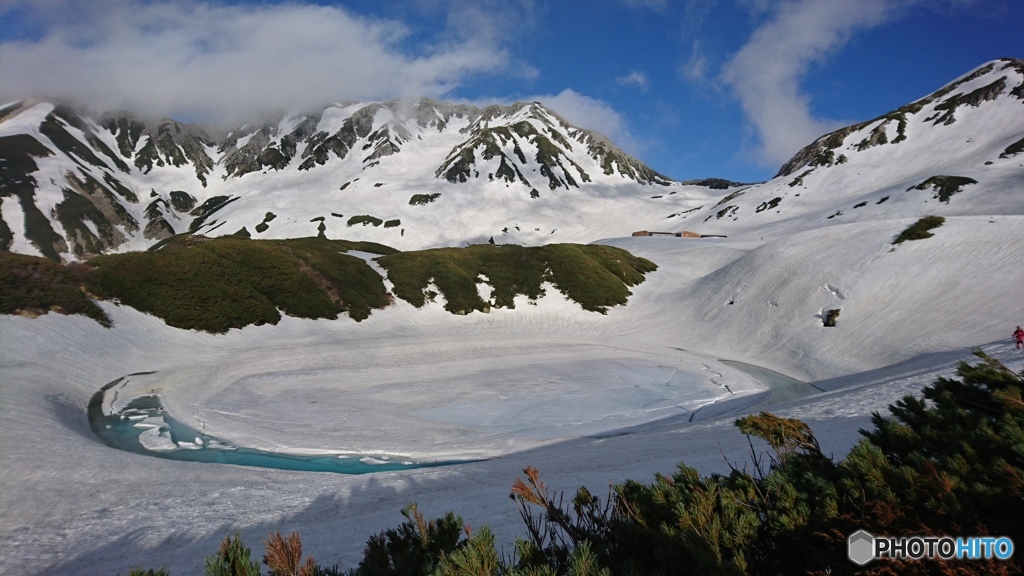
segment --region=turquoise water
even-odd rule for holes
[[[824,391],[812,384],[798,380],[762,367],[735,361],[721,359],[721,363],[745,372],[766,386],[768,390],[738,397],[731,397],[703,406],[689,416],[690,422],[719,417],[729,414],[739,414],[754,408],[760,409],[822,393]]]
[[[783,374],[758,366],[730,360],[719,360],[724,364],[742,371],[758,380],[767,386],[771,392],[769,398],[763,402],[761,406],[769,406],[803,398],[817,394],[823,391],[812,384],[792,378]]]
[[[107,385],[92,397],[88,406],[88,417],[92,431],[105,443],[114,448],[144,455],[172,460],[270,468],[283,470],[359,474],[458,464],[465,461],[416,462],[405,458],[386,455],[350,455],[342,456],[322,455],[312,456],[278,453],[242,447],[236,447],[179,422],[169,415],[156,395],[141,396],[131,400],[120,413],[105,415],[102,408],[105,393],[124,379],[119,379]],[[159,418],[164,420],[158,428],[162,442],[173,449],[160,450],[146,449],[139,436],[154,427],[149,425],[136,426],[149,418]]]

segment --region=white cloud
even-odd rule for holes
[[[643,90],[647,90],[649,83],[647,76],[643,72],[633,71],[625,76],[623,76],[616,78],[616,82],[622,85],[630,85],[635,86]]]
[[[151,114],[188,115],[197,118],[240,118],[264,109],[305,107],[343,99],[367,100],[419,96],[444,97],[471,74],[499,70],[509,62],[505,53],[484,28],[480,35],[449,34],[410,55],[403,45],[410,32],[401,22],[359,17],[341,8],[299,4],[222,5],[196,0],[157,4],[140,0],[101,0],[89,3],[41,0],[47,14],[42,21],[45,33],[36,41],[8,42],[0,45],[0,67],[3,71],[0,101],[33,96],[69,98],[100,109],[123,108]]]
[[[694,40],[691,44],[691,51],[690,56],[687,61],[680,66],[679,72],[688,80],[692,82],[702,82],[707,80],[709,66],[708,59],[703,49],[703,43],[699,40]]]
[[[598,132],[608,138],[617,146],[633,156],[639,155],[645,148],[644,142],[633,134],[626,119],[609,104],[601,100],[577,92],[571,89],[565,89],[556,94],[545,94],[509,97],[489,97],[478,99],[469,99],[455,98],[453,102],[480,107],[485,107],[494,104],[510,105],[516,102],[539,102],[559,115],[574,126]]]
[[[667,7],[668,1],[666,0],[618,0],[624,5],[631,8],[640,8],[658,11],[662,11]]]
[[[643,147],[641,141],[632,134],[625,119],[608,104],[600,100],[579,93],[571,89],[566,89],[555,95],[539,95],[526,98],[530,101],[538,101],[556,112],[574,125],[599,132],[625,151],[633,155],[639,154]]]
[[[737,95],[747,117],[753,124],[760,139],[760,146],[755,152],[760,161],[776,165],[786,161],[797,151],[817,137],[840,126],[837,122],[815,119],[810,112],[808,96],[801,89],[801,82],[812,64],[824,61],[844,45],[856,31],[873,27],[893,17],[896,8],[913,0],[859,0],[855,2],[827,0],[793,0],[779,4],[767,21],[756,29],[748,41],[723,67],[721,78]],[[754,4],[762,8],[763,1]]]

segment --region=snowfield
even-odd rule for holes
[[[583,484],[600,493],[609,482],[648,478],[683,461],[707,473],[747,461],[747,440],[731,425],[738,410],[760,410],[764,386],[719,359],[759,365],[813,383],[830,392],[769,406],[774,412],[808,421],[826,452],[840,457],[856,442],[871,413],[953,369],[978,346],[1020,371],[1024,352],[1014,350],[1008,334],[1024,320],[1023,219],[1014,216],[949,218],[930,239],[893,246],[889,243],[911,221],[848,224],[763,242],[759,237],[721,239],[631,238],[604,240],[660,264],[625,305],[603,315],[583,311],[552,289],[534,305],[521,300],[515,309],[454,316],[434,302],[420,311],[401,301],[361,322],[285,318],[278,326],[259,326],[213,335],[168,328],[159,319],[103,302],[116,327],[108,330],[81,316],[0,317],[2,380],[0,499],[0,572],[30,574],[124,574],[134,565],[167,566],[175,574],[200,573],[204,555],[214,552],[221,537],[237,530],[254,547],[272,531],[300,531],[305,548],[323,564],[356,565],[367,536],[400,523],[400,508],[414,500],[431,517],[453,509],[474,526],[489,524],[507,547],[522,528],[507,493],[524,466],[535,465],[548,485],[571,492]],[[92,435],[85,417],[87,400],[104,384],[139,371],[119,391],[119,403],[134,394],[159,393],[175,418],[237,445],[300,453],[382,452],[423,459],[485,458],[460,465],[353,476],[169,461],[110,449]],[[841,308],[837,327],[824,328],[821,313]],[[714,402],[691,423],[696,408]]]
[[[532,103],[463,115],[454,105],[428,102],[416,109],[436,120],[422,122],[393,103],[328,107],[306,133],[293,131],[300,119],[240,131],[219,151],[202,143],[211,162],[206,188],[192,163],[155,165],[139,148],[152,141],[153,124],[125,156],[124,170],[76,158],[95,143],[75,123],[115,151],[129,133],[101,128],[75,115],[52,116],[53,104],[26,103],[0,123],[0,137],[15,136],[8,168],[39,166],[8,181],[58,231],[72,237],[55,211],[79,176],[126,187],[108,195],[77,190],[111,211],[120,202],[128,215],[84,213],[69,203],[62,218],[76,235],[104,235],[108,251],[138,250],[153,245],[144,228],[166,219],[164,233],[230,234],[244,227],[257,238],[312,236],[377,241],[404,249],[487,242],[530,244],[594,241],[620,247],[658,264],[624,305],[602,314],[586,312],[551,287],[534,303],[521,298],[514,309],[454,316],[438,300],[419,310],[401,300],[361,321],[291,319],[216,335],[170,328],[159,319],[106,301],[100,304],[114,322],[112,330],[82,316],[0,317],[0,574],[123,575],[133,566],[168,567],[176,576],[201,573],[204,558],[236,530],[256,551],[268,533],[300,531],[304,549],[322,565],[356,566],[368,536],[400,524],[402,507],[414,500],[431,519],[453,510],[473,526],[490,525],[507,552],[523,527],[508,492],[525,466],[537,467],[548,486],[571,493],[583,484],[599,495],[608,484],[671,472],[680,460],[708,474],[748,463],[751,448],[733,424],[737,414],[765,409],[810,423],[825,453],[843,458],[876,411],[953,371],[979,347],[1016,371],[1024,370],[1024,350],[1015,350],[1010,335],[1024,320],[1024,157],[1017,150],[1024,132],[1024,61],[1002,60],[985,64],[932,95],[882,117],[818,138],[768,183],[717,188],[660,180],[624,155],[586,151],[593,138]],[[102,410],[116,411],[136,396],[156,394],[176,421],[234,446],[300,454],[393,455],[412,460],[473,460],[455,465],[359,475],[289,471],[165,460],[110,448],[93,435],[87,419],[88,401],[104,385],[124,378]],[[0,201],[11,251],[74,258],[71,246],[37,244],[20,199],[10,195]],[[279,169],[263,165],[235,177],[225,159],[250,146],[252,159],[291,136],[301,145]],[[353,154],[324,153],[326,164],[299,169],[328,134],[352,138]],[[929,239],[892,244],[896,236],[926,214],[946,218]],[[204,222],[191,207],[173,206],[183,191],[197,204],[233,196]],[[618,237],[639,230],[723,234],[728,238]],[[744,363],[813,384],[760,381]],[[197,149],[185,126],[161,154]],[[145,442],[156,450],[171,447],[159,428],[148,428]],[[402,223],[384,226],[349,225],[349,218],[365,215]],[[580,178],[580,185],[548,186],[544,173],[558,165],[557,178]],[[367,134],[342,125],[363,114]],[[473,148],[460,173],[458,145]],[[486,297],[492,289],[481,276],[478,291]],[[56,143],[39,130],[46,118]],[[541,165],[541,147],[555,155]],[[921,186],[926,180],[960,186]],[[573,162],[593,177],[586,183]],[[838,311],[836,327],[823,323]],[[522,179],[501,176],[519,169]]]

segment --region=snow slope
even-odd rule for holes
[[[758,238],[696,241],[654,238],[608,240],[661,264],[625,306],[604,316],[585,312],[551,292],[536,305],[455,317],[434,304],[420,311],[400,303],[361,322],[285,319],[277,326],[251,327],[217,336],[168,328],[153,317],[104,303],[116,326],[108,331],[88,319],[51,314],[35,319],[1,316],[3,392],[0,527],[1,572],[69,574],[125,572],[132,564],[167,565],[176,573],[194,573],[222,535],[239,529],[252,546],[272,530],[301,530],[306,548],[322,562],[354,565],[367,536],[398,523],[400,507],[415,499],[429,515],[455,509],[474,525],[491,524],[507,545],[521,527],[506,495],[521,467],[536,465],[550,484],[568,490],[667,471],[682,459],[706,472],[726,469],[718,447],[734,462],[746,458],[745,440],[731,425],[733,415],[687,423],[699,403],[728,401],[760,389],[750,377],[717,361],[718,357],[758,364],[816,381],[831,392],[770,409],[810,421],[826,450],[842,456],[872,413],[905,393],[915,391],[979,346],[1021,369],[1024,355],[1010,348],[1008,334],[1023,315],[1019,258],[1024,240],[1007,233],[1021,228],[1019,218],[953,218],[930,239],[888,248],[901,223],[854,224],[763,243]],[[129,391],[161,391],[173,414],[237,444],[295,452],[376,450],[421,457],[490,457],[478,463],[362,476],[304,473],[166,461],[109,449],[90,434],[83,410],[91,394],[108,381],[145,370],[156,374],[130,377]],[[843,310],[836,328],[824,328],[816,313],[838,301]]]
[[[1024,61],[1006,58],[985,64],[927,96],[878,118],[828,133],[806,147],[784,166],[775,178],[762,184],[733,191],[713,203],[680,217],[690,229],[707,234],[746,234],[775,237],[825,226],[919,217],[927,213],[948,216],[974,215],[1024,215],[1020,198],[1024,191],[1024,84]],[[933,185],[920,186],[935,176],[952,176],[974,180],[944,200]]]
[[[143,249],[170,235],[189,231],[216,236],[244,231],[256,239],[313,236],[377,241],[403,249],[483,243],[493,236],[500,241],[524,244],[589,241],[595,229],[609,235],[625,235],[706,201],[712,191],[706,185],[674,183],[621,151],[599,134],[578,128],[536,102],[478,108],[421,100],[413,102],[340,103],[318,111],[258,122],[226,132],[174,122],[141,120],[126,113],[109,113],[96,120],[65,104],[19,102],[0,108],[0,181],[5,187],[0,249],[80,260],[99,253]],[[351,220],[360,216],[375,218],[369,223]]]
[[[927,212],[950,217],[975,214],[1022,215],[1019,197],[1024,185],[1024,61],[1007,58],[986,63],[927,96],[880,117],[824,135],[799,152],[771,181],[753,186],[713,180],[673,182],[621,151],[600,135],[574,126],[537,102],[478,108],[428,100],[333,104],[323,109],[262,119],[230,130],[137,118],[123,111],[89,118],[67,104],[26,101],[0,106],[0,248],[64,259],[83,259],[98,253],[143,249],[172,234],[192,231],[208,235],[247,234],[257,239],[317,236],[381,242],[404,250],[495,241],[525,244],[590,241],[596,236],[622,236],[640,230],[779,236],[830,225],[919,217]],[[935,179],[961,182],[944,192]]]
[[[967,216],[949,218],[929,239],[893,245],[892,240],[914,220],[903,219],[828,226],[761,243],[734,260],[697,279],[682,277],[649,305],[638,297],[659,286],[643,284],[633,290],[638,296],[622,313],[660,327],[683,347],[754,363],[807,380],[819,380],[857,371],[889,365],[918,354],[955,348],[966,342],[988,342],[1002,337],[1008,323],[1024,317],[1024,216]],[[699,240],[695,245],[678,246],[686,241],[665,238],[629,238],[612,243],[663,264],[672,254],[646,251],[652,242],[671,250],[689,250],[696,257],[705,253],[703,244],[732,246],[732,240]],[[840,309],[837,328],[823,327],[824,312]],[[671,301],[672,315],[664,312]]]
[[[222,536],[239,530],[251,546],[273,531],[300,530],[305,548],[322,563],[353,567],[368,536],[399,523],[401,507],[414,500],[428,516],[454,509],[473,525],[490,524],[506,546],[522,528],[507,495],[512,482],[526,464],[538,467],[548,485],[571,491],[583,483],[599,493],[610,480],[645,479],[684,460],[707,474],[748,458],[746,439],[731,426],[737,410],[758,410],[766,389],[749,375],[719,360],[746,362],[814,383],[826,393],[769,406],[773,412],[808,420],[826,451],[842,457],[874,412],[944,374],[979,346],[1017,370],[1024,368],[1024,351],[1014,351],[1008,335],[1024,320],[1024,214],[1019,157],[999,158],[1020,131],[1018,69],[997,62],[905,112],[907,140],[855,150],[884,120],[869,122],[813,144],[774,180],[757,188],[689,191],[680,184],[615,183],[567,186],[532,200],[520,184],[430,177],[444,196],[420,207],[448,207],[421,222],[481,235],[479,205],[452,190],[482,191],[502,215],[530,205],[529,217],[548,222],[579,211],[578,239],[621,246],[660,265],[633,293],[628,304],[603,315],[585,312],[552,289],[537,303],[455,317],[435,303],[418,310],[400,300],[362,322],[295,319],[213,335],[169,328],[159,319],[104,302],[114,329],[81,317],[0,318],[0,574],[124,574],[132,565],[169,566],[175,574],[197,573]],[[88,400],[102,385],[128,375],[125,393],[158,391],[175,417],[239,445],[303,453],[379,451],[422,458],[486,458],[454,466],[350,476],[167,461],[110,449],[91,435],[85,413]],[[266,233],[298,230],[311,207],[294,193],[299,173],[345,171],[344,159],[305,171],[267,168],[277,184],[264,184],[262,168],[223,180],[230,163],[214,164],[205,175],[210,185],[252,186],[253,205],[239,199],[211,215],[231,225],[276,209]],[[663,220],[687,227],[711,215],[706,231],[728,232],[728,238],[615,237],[608,227],[639,225],[645,213],[628,202],[698,205],[710,199],[721,204]],[[368,211],[396,204],[370,205],[372,194],[413,193],[398,186],[405,147],[432,145],[400,134],[390,109],[376,111],[364,141],[399,146],[373,169],[392,170],[386,185],[352,193]],[[219,155],[251,145],[261,152],[305,125],[300,121],[275,130],[243,130]],[[895,236],[929,212],[947,216],[932,238],[892,245]],[[936,189],[905,190],[936,174],[977,179],[942,202]],[[319,117],[313,126],[337,134],[362,106],[346,104]],[[999,121],[983,121],[996,136],[974,154],[963,137],[984,111]],[[659,199],[626,200],[616,185],[679,191]],[[0,205],[4,216],[26,208],[24,187]],[[58,162],[57,154],[37,157],[39,179]],[[756,207],[791,189],[778,213]],[[494,117],[479,111],[477,137],[496,126]],[[168,162],[148,172],[177,186]],[[798,192],[788,184],[821,158]],[[953,108],[954,124],[923,119]],[[231,170],[247,170],[255,156],[242,154]],[[836,327],[823,326],[824,313],[840,310]],[[133,150],[143,150],[148,141],[140,128]],[[467,122],[452,109],[445,122]],[[188,178],[198,181],[196,164],[187,165]],[[174,198],[160,189],[171,216]],[[960,96],[965,105],[936,108]],[[502,152],[517,158],[511,138]],[[712,216],[731,204],[730,218]],[[32,188],[37,202],[51,192]],[[898,117],[885,127],[898,135]],[[106,146],[121,150],[112,134]],[[564,201],[549,213],[540,207]]]

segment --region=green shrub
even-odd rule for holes
[[[76,263],[65,266],[44,258],[0,251],[0,313],[5,314],[25,313],[30,314],[44,314],[50,311],[66,314],[80,314],[90,318],[107,327],[112,325],[108,316],[81,290],[79,276],[86,274],[88,270],[83,265]]]
[[[129,571],[128,576],[170,576],[169,570],[162,568],[158,570],[150,569],[144,569],[140,567],[134,567]]]
[[[1024,541],[1024,463],[1024,403],[1020,397],[1024,384],[1024,372],[1018,375],[982,352],[975,352],[982,362],[972,366],[961,361],[955,378],[941,377],[923,390],[920,398],[909,395],[889,407],[890,419],[875,413],[872,419],[874,427],[841,465],[843,480],[841,487],[849,515],[869,525],[863,527],[875,533],[905,534],[926,529],[927,533],[1005,535],[1017,542]],[[871,510],[890,509],[891,515],[871,517]]]
[[[381,226],[384,220],[368,215],[357,215],[349,218],[346,225],[350,227],[361,223],[363,226],[370,225],[377,227]]]
[[[855,568],[846,557],[846,536],[860,529],[887,535],[1003,535],[1019,543],[1024,537],[1024,526],[1018,520],[1024,512],[1024,378],[979,351],[980,365],[959,364],[958,379],[940,378],[923,390],[921,399],[909,396],[890,407],[891,419],[873,415],[874,427],[840,464],[825,456],[809,427],[798,420],[763,413],[736,420],[741,432],[765,440],[770,450],[766,459],[752,451],[752,466],[723,475],[702,476],[682,463],[671,477],[658,474],[649,486],[632,480],[615,487],[609,503],[602,506],[582,487],[569,506],[542,483],[535,469],[526,468],[527,481],[517,480],[512,493],[526,522],[529,540],[519,546],[520,565],[545,565],[564,575],[566,559],[588,545],[596,556],[595,564],[618,574],[676,574],[682,569],[695,574],[809,574],[850,573]],[[882,559],[865,568],[875,574],[938,573],[951,566],[940,562]],[[1019,560],[958,562],[957,574],[1019,574]],[[539,516],[528,511],[530,507],[542,509]]]
[[[387,530],[367,540],[363,558],[355,572],[356,576],[413,576],[423,574],[431,574],[443,559],[457,550],[464,541],[464,523],[461,517],[456,516],[450,512],[437,519],[428,522],[413,502],[401,511],[406,521],[396,528]]]
[[[960,192],[965,185],[978,184],[976,180],[967,177],[938,175],[931,177],[916,186],[912,186],[906,190],[924,190],[928,188],[933,188],[936,192],[933,198],[948,204],[951,197],[955,194]]]
[[[273,241],[256,241],[226,237],[215,239],[189,239],[185,237],[168,243],[159,251],[101,256],[89,261],[94,268],[85,281],[92,292],[160,317],[171,326],[217,332],[253,324],[277,323],[281,312],[304,318],[335,318],[343,311],[358,321],[368,317],[371,309],[387,306],[388,296],[380,276],[361,259],[339,252],[349,249],[386,253],[394,250],[372,243],[353,243],[313,238]]]
[[[411,205],[426,205],[434,201],[442,195],[439,193],[434,193],[432,194],[416,194],[411,197],[409,203]]]
[[[156,316],[175,327],[221,333],[233,328],[279,322],[282,313],[303,318],[335,318],[344,311],[357,321],[367,318],[372,309],[385,307],[391,299],[380,276],[362,259],[341,252],[355,250],[385,255],[379,261],[385,268],[398,296],[420,307],[427,301],[427,287],[432,280],[444,294],[449,312],[464,314],[474,310],[487,311],[489,304],[480,299],[476,286],[481,275],[488,277],[495,306],[512,308],[517,294],[536,300],[543,295],[542,283],[549,282],[585,309],[603,313],[611,306],[626,304],[630,287],[643,282],[644,274],[657,268],[653,263],[614,247],[565,244],[526,248],[514,245],[485,245],[402,253],[381,244],[324,239],[322,221],[320,237],[258,242],[244,237],[244,229],[235,235],[213,239],[185,234],[166,239],[151,251],[97,256],[75,276],[57,264],[37,258],[7,253],[0,255],[0,313],[51,310],[85,314],[108,326],[106,315],[79,289],[82,284],[93,294]]]
[[[519,294],[535,300],[543,295],[542,282],[551,282],[564,294],[588,310],[604,313],[609,306],[625,304],[630,292],[627,287],[642,283],[644,273],[657,269],[654,264],[618,248],[595,245],[557,244],[537,247],[478,245],[461,248],[446,248],[394,254],[377,260],[387,270],[389,279],[394,285],[396,295],[417,307],[422,307],[427,301],[427,288],[431,280],[445,296],[447,311],[460,314],[487,310],[489,305],[480,298],[476,286],[481,275],[486,277],[493,288],[492,297],[496,307],[514,308],[514,299]]]
[[[460,547],[448,555],[441,556],[439,565],[433,573],[437,576],[488,576],[501,574],[503,566],[495,547],[493,535],[488,526],[484,526],[471,535]]]
[[[240,540],[240,536],[237,532],[234,537],[223,537],[218,553],[205,558],[204,576],[260,576],[260,562],[251,560],[251,550]]]
[[[905,241],[918,240],[929,238],[934,235],[928,231],[940,226],[945,222],[945,218],[938,216],[925,216],[900,233],[892,243],[894,245],[899,244]]]

